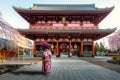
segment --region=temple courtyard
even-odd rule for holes
[[[119,80],[120,78],[120,65],[116,64],[107,63],[107,60],[111,58],[109,57],[93,57],[95,58],[74,57],[74,56],[69,58],[69,57],[63,55],[63,56],[57,58],[55,57],[52,58],[52,73],[46,75],[41,73],[42,69],[42,65],[41,61],[37,62],[36,62],[33,64],[24,66],[14,71],[5,73],[0,75],[0,80]]]

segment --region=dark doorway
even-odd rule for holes
[[[67,42],[61,42],[59,43],[60,47],[60,55],[68,55],[69,51],[69,43]]]

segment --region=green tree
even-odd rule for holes
[[[100,42],[99,52],[100,51],[101,52],[105,52],[106,49],[105,48],[102,42]]]
[[[99,52],[100,47],[98,43],[96,41],[95,45],[94,50],[95,48],[95,52]]]

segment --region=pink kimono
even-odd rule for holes
[[[52,55],[50,50],[45,50],[42,55],[42,72],[45,73],[50,73],[52,70],[51,65],[52,67],[52,64],[51,59]]]

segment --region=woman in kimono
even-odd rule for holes
[[[51,72],[52,70],[52,66],[51,68],[52,64],[51,60],[52,56],[50,49],[49,51],[49,46],[45,46],[45,49],[42,55],[42,72],[46,74]]]

